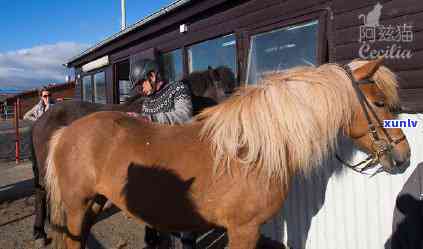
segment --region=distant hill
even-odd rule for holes
[[[0,87],[0,94],[16,94],[21,92],[25,90],[23,89],[12,88],[4,87]]]

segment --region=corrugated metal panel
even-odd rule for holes
[[[418,128],[407,128],[403,130],[410,144],[412,153],[410,166],[403,174],[393,175],[382,173],[372,177],[364,176],[344,167],[337,161],[333,159],[329,161],[313,174],[312,178],[296,177],[284,207],[280,212],[277,217],[263,227],[263,233],[296,249],[304,248],[311,249],[368,249],[385,248],[385,244],[391,236],[393,215],[396,197],[411,174],[419,163],[423,161],[423,114],[403,114],[399,117],[405,119],[409,118],[418,120]],[[352,161],[357,161],[365,155],[360,152],[355,152]],[[343,150],[348,151],[349,144],[343,144]]]

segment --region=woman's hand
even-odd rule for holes
[[[127,115],[131,117],[136,118],[140,117],[140,115],[138,113],[134,112],[127,112]]]
[[[145,122],[151,122],[151,119],[149,117],[140,115],[139,113],[133,112],[127,112],[127,115],[133,118],[136,118],[141,120]]]

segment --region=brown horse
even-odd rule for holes
[[[40,240],[39,243],[44,243],[47,237],[44,228],[47,213],[46,194],[44,187],[44,179],[46,168],[46,162],[48,151],[48,142],[54,133],[61,127],[69,125],[74,121],[82,117],[95,112],[106,111],[139,112],[141,107],[142,99],[140,96],[134,96],[128,100],[125,104],[119,105],[115,105],[111,104],[107,105],[75,101],[70,101],[57,104],[54,106],[34,123],[31,130],[31,142],[30,140],[32,168],[34,175],[35,197],[35,217],[33,229],[33,235],[35,240]]]
[[[72,101],[57,104],[42,116],[33,124],[31,132],[31,157],[34,176],[35,194],[35,217],[33,229],[34,240],[39,240],[40,244],[45,243],[47,236],[44,230],[47,210],[46,199],[46,193],[44,189],[44,179],[46,168],[46,162],[48,150],[48,142],[52,136],[59,128],[70,125],[72,122],[89,114],[102,111],[140,112],[143,99],[139,94],[131,97],[123,104],[98,104],[86,102]],[[196,113],[207,107],[217,104],[218,99],[215,94],[208,94],[211,93],[227,91],[220,82],[231,78],[231,73],[227,69],[222,67],[222,68],[211,69],[203,71],[191,73],[184,81],[192,88],[193,94],[193,108]]]
[[[117,112],[101,112],[87,116],[58,131],[51,140],[46,177],[52,211],[51,218],[54,229],[59,235],[54,238],[56,248],[84,248],[87,235],[90,229],[91,207],[97,195],[104,195],[123,211],[137,219],[165,231],[190,231],[203,230],[213,227],[223,227],[227,229],[230,249],[247,249],[256,248],[260,226],[277,213],[286,198],[293,175],[297,173],[308,173],[335,150],[337,137],[340,133],[350,137],[367,152],[375,155],[386,170],[396,168],[409,159],[410,151],[407,141],[400,129],[386,131],[379,125],[380,119],[394,119],[394,115],[389,112],[389,108],[398,104],[397,86],[394,74],[381,65],[382,59],[368,62],[355,61],[350,64],[352,72],[334,64],[328,64],[317,67],[304,67],[267,75],[258,86],[241,88],[229,99],[200,113],[192,123],[180,126],[169,126],[146,123]],[[358,82],[370,78],[376,83],[357,84]]]

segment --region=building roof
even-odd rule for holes
[[[13,94],[0,94],[0,103],[3,102],[9,98],[13,96]]]
[[[64,65],[64,66],[68,67],[71,63],[83,57],[88,54],[97,50],[102,47],[109,44],[114,41],[123,36],[141,28],[145,25],[160,17],[161,17],[172,11],[193,1],[194,0],[178,0],[173,2],[167,6],[162,8],[156,12],[140,20],[134,24],[121,31],[114,34],[104,40],[99,42],[93,46],[87,49],[78,55],[68,60]]]

